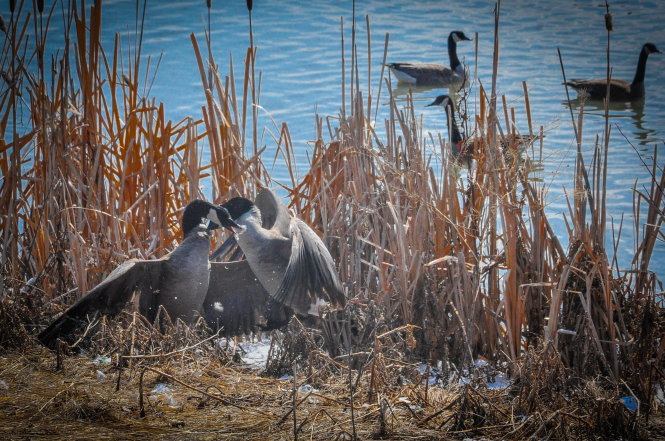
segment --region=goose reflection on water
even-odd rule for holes
[[[658,135],[658,131],[644,126],[644,113],[645,99],[641,98],[636,100],[630,101],[610,102],[608,108],[609,119],[630,118],[634,127],[633,134],[639,145],[645,146],[659,141],[653,137]],[[582,97],[578,97],[570,100],[570,106],[573,110],[578,111],[583,110],[586,115],[603,118],[605,114],[605,103],[601,100],[593,100]],[[568,107],[568,102],[563,100],[562,104]]]

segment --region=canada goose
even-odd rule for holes
[[[238,260],[244,256],[234,236],[229,237],[210,257],[211,263],[211,273],[208,293],[203,305],[204,316],[207,323],[213,332],[217,332],[222,336],[229,337],[259,331],[268,331],[281,328],[288,324],[294,314],[293,310],[272,298],[257,279],[246,260],[228,262],[216,261],[220,259]],[[261,214],[261,224],[264,229],[271,229],[277,219],[277,200],[266,193],[260,193],[254,202]]]
[[[436,106],[444,107],[450,136],[453,158],[457,160],[464,160],[469,166],[474,152],[474,139],[465,139],[461,134],[457,125],[453,100],[447,95],[440,95],[430,104],[425,107]],[[514,137],[504,137],[499,140],[503,151],[507,152],[513,140],[521,149],[541,137],[537,135],[518,135]]]
[[[652,53],[662,53],[653,43],[645,43],[642,48],[638,60],[636,72],[632,83],[618,79],[610,79],[610,101],[624,101],[642,98],[645,94],[644,82],[647,58]],[[607,79],[592,79],[588,80],[580,79],[572,79],[564,83],[577,90],[578,94],[587,95],[590,99],[597,100],[601,100],[606,97],[607,87]]]
[[[252,270],[247,260],[229,262],[210,262],[211,267],[208,291],[203,304],[203,316],[211,330],[224,337],[232,337],[259,331],[268,331],[280,328],[288,324],[293,314],[293,310],[273,299],[263,287]]]
[[[188,323],[193,322],[200,310],[208,291],[210,239],[209,230],[222,226],[233,231],[239,225],[232,221],[226,208],[200,200],[194,200],[185,207],[182,218],[183,241],[169,254],[159,259],[149,260],[132,259],[123,263],[39,334],[38,338],[47,347],[54,348],[56,340],[61,337],[66,338],[75,331],[87,316],[97,314],[118,314],[132,298],[135,291],[139,293],[138,302],[139,312],[152,322],[155,318],[159,307],[163,306],[171,318],[175,319],[179,318]],[[201,225],[202,218],[210,221],[210,228]]]
[[[454,104],[451,98],[447,95],[439,95],[433,102],[425,107],[440,106],[444,108],[446,113],[446,117],[451,144],[453,157],[457,158],[461,157],[465,159],[471,159],[473,145],[465,142],[458,128],[455,115]]]
[[[448,37],[448,50],[450,67],[446,67],[441,65],[428,63],[391,63],[387,65],[391,70],[394,76],[401,82],[412,84],[439,87],[461,87],[465,79],[465,72],[464,67],[458,58],[456,48],[459,41],[471,41],[462,31],[452,31]]]
[[[266,188],[257,195],[256,203],[241,197],[233,198],[224,204],[234,221],[243,227],[236,231],[237,242],[242,250],[253,273],[261,284],[273,299],[302,315],[319,315],[319,306],[328,301],[335,307],[344,307],[346,300],[331,255],[319,237],[305,222],[290,215],[287,209],[272,191]],[[271,227],[265,228],[262,223],[262,216],[268,216],[274,219]]]

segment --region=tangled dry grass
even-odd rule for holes
[[[119,352],[95,352],[123,348],[129,315],[108,326],[104,338],[96,339],[95,351],[60,358],[34,344],[0,358],[0,433],[11,439],[229,439],[389,439],[393,440],[490,439],[661,439],[665,423],[662,412],[653,414],[648,424],[619,401],[620,392],[597,380],[583,382],[573,377],[555,353],[531,351],[511,367],[513,384],[491,389],[487,383],[498,373],[492,368],[479,368],[466,376],[472,380],[459,382],[460,377],[440,377],[437,385],[432,371],[410,362],[402,350],[408,330],[396,330],[369,354],[352,354],[362,361],[350,372],[347,364],[329,357],[316,342],[306,358],[299,358],[303,347],[282,345],[297,366],[293,375],[279,379],[265,375],[273,364],[284,360],[284,354],[272,354],[265,371],[251,370],[237,362],[239,358],[208,339],[199,339],[177,325],[167,334],[148,334],[139,320],[129,327],[135,335],[136,355],[122,358]],[[281,340],[302,339],[305,332],[300,324],[275,337]],[[181,344],[178,350],[169,351],[175,338]],[[307,336],[314,343],[317,335]]]

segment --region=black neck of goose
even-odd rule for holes
[[[646,48],[642,48],[640,53],[636,71],[634,79],[632,84],[638,84],[644,82],[646,66],[648,55]]]
[[[461,64],[457,55],[456,50],[456,46],[457,44],[452,34],[448,38],[448,50],[450,65],[451,70],[456,70]]]
[[[209,203],[202,200],[196,199],[188,204],[185,209],[182,216],[182,229],[185,237],[196,227],[201,223],[202,218],[206,217],[210,210],[213,206]]]
[[[446,117],[448,124],[451,139],[451,143],[455,146],[457,146],[459,142],[463,140],[455,119],[455,112],[452,106],[448,105],[446,107],[445,105]]]

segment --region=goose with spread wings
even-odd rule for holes
[[[232,221],[226,208],[198,199],[188,204],[183,213],[182,219],[183,241],[169,254],[159,259],[153,260],[131,259],[121,264],[102,281],[68,309],[39,334],[38,339],[47,347],[54,348],[58,338],[71,341],[71,336],[95,315],[115,315],[122,311],[128,303],[138,303],[138,311],[151,322],[155,320],[158,311],[162,306],[172,319],[180,319],[191,324],[199,314],[208,291],[210,276],[209,254],[210,250],[210,231],[221,226],[231,230],[239,225]],[[215,281],[224,276],[224,269],[212,279]],[[209,228],[200,223],[204,219],[209,222]]]
[[[234,222],[241,226],[236,232],[235,237],[249,267],[257,280],[273,300],[272,305],[281,305],[289,308],[301,315],[319,315],[320,309],[325,303],[335,308],[344,307],[346,300],[343,288],[338,276],[335,265],[330,253],[316,233],[303,221],[290,215],[288,210],[270,189],[264,188],[257,196],[255,202],[241,197],[233,198],[224,204]]]

